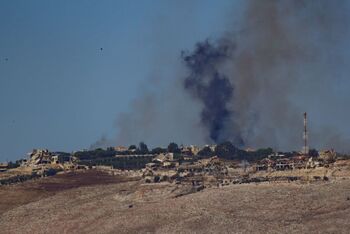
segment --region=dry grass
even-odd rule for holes
[[[129,181],[131,179],[118,176],[111,176],[105,173],[97,171],[84,171],[80,172],[73,172],[64,174],[60,174],[53,177],[49,177],[31,180],[24,183],[10,185],[0,186],[0,215],[5,212],[16,207],[32,202],[40,200],[44,198],[52,196],[59,192],[70,189],[85,186],[89,186],[105,184],[117,183],[125,181]]]
[[[10,186],[1,189],[0,197],[3,199],[10,194],[22,194],[14,199],[18,204],[9,208],[0,215],[0,233],[349,233],[350,227],[350,179],[340,179],[308,184],[294,183],[272,183],[233,185],[220,188],[211,188],[195,193],[175,198],[175,196],[188,188],[173,184],[165,183],[145,185],[137,181],[128,181],[124,178],[117,177],[114,181],[112,177],[105,175],[100,175],[100,180],[80,186],[84,178],[79,182],[81,175],[71,175],[70,179],[55,177],[45,179],[45,183],[41,181],[26,182],[20,185]],[[61,185],[60,190],[51,189],[54,183]],[[107,181],[107,184],[99,184],[103,181]],[[88,181],[93,181],[91,177]]]

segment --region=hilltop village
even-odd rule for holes
[[[51,232],[74,233],[193,233],[200,229],[200,233],[224,233],[239,230],[250,233],[275,231],[281,233],[289,230],[293,233],[321,233],[325,230],[329,233],[348,233],[349,228],[350,190],[350,156],[337,153],[333,150],[303,150],[299,152],[274,152],[271,148],[261,149],[239,149],[230,142],[202,147],[190,146],[179,146],[172,142],[165,148],[157,148],[150,150],[144,143],[127,147],[119,146],[106,149],[84,150],[71,153],[53,152],[46,149],[35,149],[25,158],[15,162],[0,165],[0,224],[5,233]],[[337,222],[341,225],[331,225]]]
[[[155,148],[149,151],[146,144],[142,142],[137,146],[133,145],[127,147],[121,146],[104,149],[84,150],[71,153],[57,152],[51,152],[46,149],[34,149],[26,158],[13,162],[0,164],[0,184],[11,184],[35,178],[50,176],[60,173],[65,173],[73,171],[96,170],[102,170],[112,174],[125,174],[142,178],[145,183],[157,183],[161,182],[182,183],[189,184],[196,188],[201,189],[209,186],[218,186],[230,184],[273,181],[318,180],[328,180],[327,171],[332,168],[347,161],[347,155],[339,155],[333,150],[318,151],[314,149],[304,152],[275,152],[270,148],[254,150],[250,149],[240,150],[230,142],[226,142],[216,145],[207,145],[203,147],[192,146],[179,146],[175,143],[170,143],[167,148]],[[306,170],[314,171],[315,175],[308,173],[306,177],[302,172]]]

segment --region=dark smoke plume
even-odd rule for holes
[[[332,73],[337,69],[345,70],[340,64],[329,64],[330,60],[339,59],[342,55],[339,49],[347,36],[348,28],[345,22],[349,22],[347,11],[348,7],[345,1],[302,1],[270,0],[262,1],[255,0],[247,2],[245,13],[238,29],[224,35],[218,40],[211,44],[207,41],[197,44],[192,53],[188,52],[181,54],[189,71],[189,76],[184,79],[184,87],[195,98],[200,100],[203,104],[201,115],[201,123],[208,129],[211,139],[216,142],[230,140],[236,144],[243,143],[255,146],[272,146],[276,148],[291,149],[293,145],[300,145],[301,137],[301,114],[304,110],[314,111],[308,106],[302,107],[303,103],[298,103],[294,100],[298,96],[307,99],[315,95],[322,99],[322,92],[329,92],[327,86],[317,85],[320,90],[303,90],[314,83],[322,84],[331,80]],[[328,137],[335,134],[329,132]]]
[[[349,2],[345,0],[248,0],[239,2],[241,15],[232,17],[235,24],[222,35],[217,35],[211,40],[197,43],[194,50],[181,53],[182,62],[185,66],[186,73],[178,76],[177,81],[182,85],[165,85],[156,90],[165,89],[161,95],[148,93],[135,103],[142,103],[143,108],[134,109],[118,120],[119,128],[123,130],[117,138],[135,142],[150,139],[154,145],[175,136],[182,143],[206,143],[230,140],[236,144],[254,147],[272,147],[283,150],[298,150],[302,144],[302,113],[308,111],[311,147],[323,148],[335,146],[342,150],[350,150],[349,146],[343,144],[350,135],[350,131],[345,128],[350,117],[350,113],[347,109],[347,91],[350,55],[348,49],[350,17]],[[143,103],[150,95],[152,102]],[[170,98],[163,94],[173,93]]]
[[[220,73],[220,66],[223,61],[225,61],[231,57],[233,46],[228,43],[222,43],[217,46],[210,44],[209,41],[197,44],[195,49],[192,53],[188,52],[182,52],[182,57],[187,67],[190,71],[190,75],[184,79],[184,88],[190,92],[194,98],[201,100],[204,105],[204,107],[201,113],[201,123],[209,128],[209,137],[215,142],[217,142],[228,139],[223,139],[223,129],[227,120],[233,116],[233,111],[228,109],[227,105],[231,100],[233,95],[234,89],[229,79],[225,75]],[[230,129],[237,134],[234,139],[230,139],[236,143],[243,144],[242,140],[237,129]]]

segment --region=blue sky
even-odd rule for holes
[[[18,159],[34,148],[48,148],[52,150],[71,151],[86,148],[102,136],[114,136],[118,130],[115,125],[116,117],[120,113],[128,111],[130,102],[137,96],[138,87],[150,77],[157,69],[172,72],[172,62],[177,60],[182,49],[192,48],[195,42],[222,33],[226,30],[239,3],[227,0],[213,1],[166,1],[162,0],[126,1],[103,1],[31,0],[1,0],[0,6],[0,161]],[[159,53],[168,57],[169,65],[157,68]]]

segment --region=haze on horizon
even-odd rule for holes
[[[255,29],[239,34],[255,23],[255,18],[263,17],[267,7],[274,7],[275,1],[266,1],[254,12],[257,1],[230,0],[212,1],[164,1],[160,0],[140,1],[53,1],[35,0],[31,1],[5,0],[0,2],[0,104],[1,108],[0,123],[0,161],[18,159],[34,148],[47,148],[54,151],[70,151],[88,148],[95,143],[102,145],[138,144],[140,140],[152,147],[159,145],[163,146],[172,141],[182,144],[198,144],[213,143],[200,119],[203,103],[181,87],[183,80],[189,73],[181,58],[181,51],[195,52],[195,44],[207,40],[214,44],[220,44],[219,40],[230,38],[238,48],[238,54],[244,54],[246,48],[264,49],[253,38],[260,34]],[[303,9],[300,14],[285,18],[286,28],[300,32],[301,24],[292,24],[309,18],[311,27],[319,23],[311,20],[319,16],[325,27],[299,34],[305,43],[299,44],[300,40],[293,37],[287,38],[296,49],[307,45],[311,56],[301,59],[299,54],[287,54],[304,64],[283,64],[267,71],[276,75],[270,81],[266,74],[259,73],[266,82],[257,86],[257,76],[245,83],[241,72],[231,71],[227,64],[220,64],[233,82],[239,98],[229,102],[230,111],[237,112],[237,108],[246,109],[225,127],[224,137],[232,137],[229,133],[233,125],[248,126],[258,120],[257,126],[265,135],[256,134],[256,129],[244,128],[240,129],[248,145],[253,147],[268,146],[283,150],[300,149],[302,144],[302,113],[306,110],[309,114],[311,147],[335,147],[341,151],[348,151],[347,141],[350,137],[350,131],[347,125],[350,114],[347,110],[349,75],[348,17],[342,17],[350,5],[345,1],[332,2],[326,11],[324,0],[320,0],[318,11],[314,12],[314,6],[296,6]],[[242,87],[253,92],[258,91],[260,96],[254,97],[240,93]],[[286,74],[299,76],[294,81],[280,82]],[[276,48],[271,57],[281,56],[278,46],[285,47],[285,43],[277,44]],[[278,105],[273,102],[262,102],[268,99],[282,101]],[[282,10],[288,5],[288,1],[280,1]],[[247,9],[254,13],[247,19],[245,14]],[[247,109],[246,103],[255,108]],[[285,67],[294,67],[289,71]],[[262,113],[255,119],[256,113]],[[276,125],[282,130],[275,130]]]
[[[156,75],[160,80],[163,75],[171,73],[176,69],[176,64],[181,50],[190,47],[198,40],[225,30],[227,16],[236,3],[229,1],[147,1],[52,1],[36,0],[30,1],[6,0],[0,2],[0,104],[1,108],[0,123],[0,161],[16,159],[22,156],[33,148],[48,148],[52,150],[72,151],[87,148],[94,142],[103,136],[113,138],[118,130],[115,124],[118,114],[128,111],[130,103],[138,94],[149,77]]]

